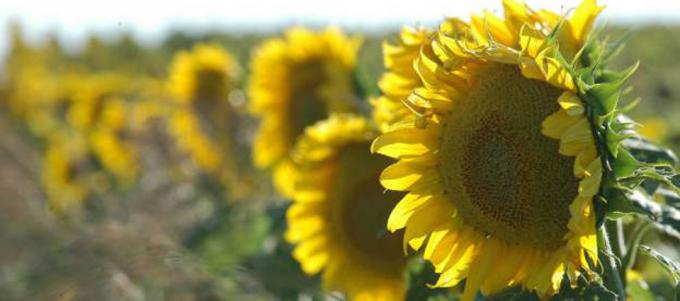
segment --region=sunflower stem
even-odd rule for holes
[[[628,246],[626,255],[623,259],[623,267],[627,270],[632,269],[634,264],[635,264],[638,252],[638,248],[643,238],[648,231],[652,228],[653,224],[640,219],[633,234]]]
[[[605,225],[607,232],[609,238],[611,243],[612,253],[621,259],[625,255],[624,253],[626,252],[622,221],[619,219],[614,220],[608,220]]]
[[[617,258],[622,259],[627,255],[627,251],[625,243],[624,231],[623,227],[623,223],[621,219],[617,219],[615,220],[608,220],[605,224],[609,239],[611,244],[612,252]],[[626,279],[625,272],[625,264],[621,262],[619,269],[619,276],[623,283]]]
[[[618,299],[622,301],[626,298],[625,288],[621,277],[618,259],[613,252],[611,242],[605,226],[603,226],[598,229],[598,245],[600,249],[600,261],[604,270],[604,279],[606,287],[613,291],[618,295]]]

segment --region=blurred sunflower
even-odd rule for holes
[[[544,298],[556,294],[565,273],[574,282],[581,273],[589,275],[598,258],[593,197],[599,192],[603,170],[581,90],[577,86],[571,71],[581,62],[573,62],[601,8],[592,0],[586,0],[566,18],[545,10],[535,11],[513,0],[504,0],[505,20],[487,12],[482,16],[473,15],[470,24],[457,19],[446,20],[413,62],[417,79],[410,72],[406,81],[387,75],[381,85],[388,95],[405,95],[401,83],[423,83],[401,101],[414,117],[402,117],[384,126],[387,132],[373,141],[372,151],[400,160],[384,170],[380,177],[382,185],[391,190],[408,192],[391,213],[388,223],[390,232],[405,228],[404,243],[415,249],[424,248],[423,257],[432,262],[440,276],[435,287],[451,287],[466,279],[463,300],[472,300],[479,289],[485,295],[499,292],[510,286],[520,285]],[[391,101],[385,97],[377,103]]]
[[[44,154],[42,172],[42,181],[47,198],[49,207],[54,213],[61,214],[72,208],[76,208],[84,202],[92,191],[100,189],[102,184],[98,175],[88,168],[90,159],[88,153],[86,141],[80,135],[72,135],[65,132],[58,134],[52,135],[48,141],[46,150]]]
[[[293,151],[293,159],[297,173],[294,191],[294,202],[287,212],[288,228],[286,234],[287,241],[296,245],[293,255],[300,263],[303,270],[310,275],[322,271],[322,283],[327,290],[344,292],[350,300],[399,300],[404,298],[404,269],[406,261],[399,236],[387,233],[384,228],[388,215],[401,195],[394,192],[384,193],[377,179],[380,171],[388,165],[388,158],[376,158],[370,154],[370,141],[376,134],[365,118],[349,114],[338,114],[308,127]]]
[[[235,79],[239,71],[238,65],[234,58],[220,46],[213,44],[198,44],[192,47],[191,51],[181,51],[175,57],[170,68],[170,76],[167,84],[174,100],[183,103],[197,102],[205,98],[211,99],[220,98],[225,98],[231,89]]]
[[[73,89],[73,94],[71,103],[67,108],[66,117],[70,125],[83,132],[87,132],[92,130],[102,116],[102,111],[107,101],[113,97],[122,97],[133,93],[133,82],[130,78],[118,73],[99,73],[95,74],[85,74],[79,78],[78,84]]]
[[[236,176],[234,160],[235,135],[237,120],[237,116],[228,100],[229,93],[234,89],[239,70],[238,64],[229,52],[216,44],[197,44],[189,51],[183,51],[177,54],[171,66],[167,86],[175,104],[169,111],[170,117],[169,128],[180,150],[187,154],[191,159],[202,171],[218,176],[223,180],[232,184]]]
[[[652,141],[657,142],[663,142],[667,137],[669,133],[669,129],[668,125],[664,119],[657,117],[649,117],[640,121],[640,126],[638,130],[639,134],[643,137]]]
[[[8,92],[8,103],[11,113],[27,124],[32,133],[39,137],[48,137],[64,125],[64,112],[71,103],[74,89],[78,86],[78,81],[80,76],[77,72],[61,74],[53,74],[47,71],[40,61],[36,61],[35,64],[28,64],[19,72],[10,74],[11,88]]]
[[[260,128],[255,138],[253,150],[253,158],[257,167],[270,167],[278,163],[274,176],[280,190],[285,194],[290,191],[290,185],[285,184],[284,180],[290,172],[289,163],[284,160],[297,139],[303,132],[305,127],[325,118],[334,112],[349,112],[354,110],[355,97],[353,85],[353,71],[355,67],[357,53],[362,41],[357,37],[348,37],[338,29],[330,28],[320,32],[314,32],[298,26],[286,31],[284,38],[274,38],[266,41],[255,51],[251,61],[252,69],[249,91],[249,110],[261,120]]]
[[[169,124],[170,132],[175,138],[175,142],[180,150],[189,155],[194,163],[200,168],[208,173],[217,172],[223,161],[219,148],[208,136],[204,135],[200,127],[200,122],[197,117],[191,111],[185,110],[176,110],[172,115]]]
[[[135,145],[125,137],[129,134],[128,117],[132,111],[129,105],[123,99],[117,98],[106,100],[102,109],[101,118],[95,128],[90,135],[90,143],[94,153],[106,170],[112,173],[116,178],[119,183],[126,186],[132,184],[138,173],[138,169],[136,149]]]

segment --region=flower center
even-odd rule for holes
[[[559,109],[556,101],[561,91],[543,82],[525,78],[514,65],[493,64],[478,75],[479,81],[455,107],[446,118],[441,140],[440,169],[446,193],[455,203],[466,224],[497,238],[514,243],[553,249],[563,245],[562,237],[568,232],[567,226],[570,216],[568,207],[577,195],[578,179],[573,176],[573,159],[559,154],[559,142],[541,134],[541,123],[549,115]]]
[[[319,89],[327,80],[327,78],[322,61],[310,61],[305,63],[299,63],[296,67],[291,69],[290,79],[291,103],[290,114],[291,118],[292,130],[290,137],[296,137],[304,131],[304,128],[320,120],[325,119],[328,115],[327,105],[321,95]]]
[[[351,255],[363,265],[374,267],[378,271],[400,272],[405,261],[401,246],[402,233],[389,233],[386,229],[387,221],[389,214],[401,197],[403,193],[393,192],[385,192],[378,180],[380,171],[389,165],[389,160],[385,157],[374,156],[370,154],[368,142],[347,146],[340,155],[337,182],[334,188],[337,201],[336,218],[341,238],[347,243]]]

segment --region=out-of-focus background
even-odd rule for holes
[[[384,39],[393,39],[401,25],[433,25],[446,16],[464,17],[481,10],[501,11],[500,1],[403,0],[393,1],[279,1],[273,0],[239,1],[59,1],[5,0],[0,3],[0,82],[6,83],[14,73],[33,68],[41,70],[24,74],[22,91],[0,89],[0,300],[318,300],[318,279],[305,277],[288,254],[290,247],[280,240],[286,203],[276,197],[267,174],[245,167],[235,175],[243,189],[257,193],[251,198],[187,162],[187,157],[173,150],[173,139],[156,120],[141,122],[135,135],[120,133],[115,136],[134,145],[139,158],[131,167],[113,159],[113,172],[99,172],[107,169],[100,154],[79,154],[76,145],[83,142],[69,132],[55,142],[40,135],[42,123],[48,116],[34,116],[36,124],[31,125],[11,108],[9,94],[45,95],[71,84],[82,94],[110,76],[108,84],[122,89],[141,86],[148,92],[130,97],[142,101],[164,98],[162,91],[175,53],[202,42],[219,44],[236,57],[239,74],[227,99],[239,113],[239,152],[233,155],[238,165],[250,165],[249,143],[257,122],[245,114],[246,90],[252,49],[265,38],[278,35],[289,25],[323,26],[334,25],[364,37],[356,73],[366,97],[380,94],[376,83],[383,70],[381,44]],[[626,97],[642,99],[631,115],[641,123],[643,134],[680,152],[680,1],[609,1],[600,1],[607,6],[598,24],[614,36],[628,35],[626,46],[613,63],[613,68],[624,68],[639,60],[640,68],[630,82],[632,89]],[[46,182],[61,175],[87,174],[82,185],[88,186],[87,202],[78,214],[60,214],[47,203],[60,192]],[[652,280],[653,289],[670,294],[671,289],[658,268],[646,270],[644,258],[638,269]],[[529,6],[567,12],[580,1],[527,0]],[[663,235],[647,238],[669,256],[678,259],[677,242]],[[154,106],[148,111],[131,109],[122,115],[153,115]],[[131,183],[118,179],[134,169],[136,179]],[[54,110],[66,117],[70,108],[55,106]],[[104,118],[98,114],[92,124]]]

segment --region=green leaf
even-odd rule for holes
[[[675,262],[669,258],[649,247],[644,245],[640,245],[640,251],[644,254],[650,257],[656,261],[670,273],[677,286],[680,282],[680,266]]]
[[[630,299],[637,301],[657,301],[656,296],[651,292],[648,284],[642,279],[638,279],[636,280],[632,280],[628,281],[627,286],[627,294]]]
[[[622,145],[639,161],[649,163],[667,163],[673,165],[678,165],[678,158],[671,150],[660,147],[649,141],[639,138],[634,139],[627,139],[622,141]]]
[[[626,192],[620,190],[611,193],[612,197],[609,200],[609,205],[608,209],[610,218],[616,218],[621,215],[632,214],[636,214],[644,216],[653,222],[655,227],[669,235],[673,236],[680,239],[680,210],[673,207],[657,203],[648,195],[638,190],[634,190]]]
[[[662,198],[665,202],[668,205],[677,209],[680,209],[680,198],[677,194],[672,191],[662,188],[661,188],[656,191],[658,196]]]

